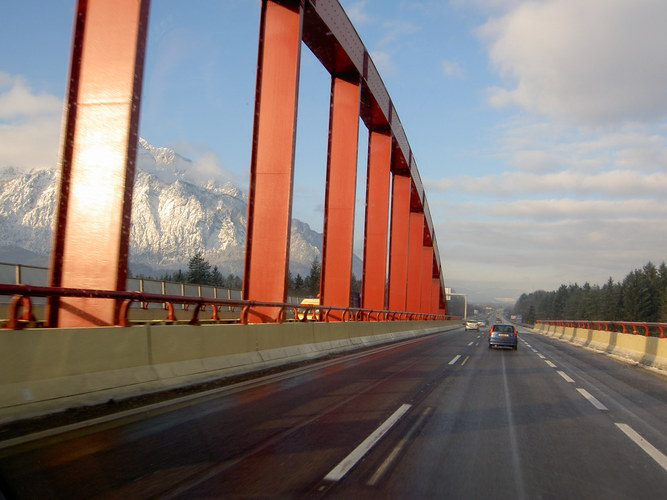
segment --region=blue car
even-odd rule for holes
[[[514,326],[505,324],[494,324],[489,331],[489,349],[495,346],[504,347],[510,347],[516,351],[518,347],[518,340],[517,331]]]

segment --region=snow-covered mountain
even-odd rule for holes
[[[136,179],[134,187],[130,241],[130,266],[133,272],[158,275],[164,272],[187,268],[188,261],[199,250],[212,265],[217,265],[222,274],[242,274],[246,233],[247,199],[244,193],[232,183],[198,182],[193,175],[193,163],[170,149],[154,147],[140,138],[137,159]],[[58,172],[54,169],[22,173],[11,167],[0,169],[0,233],[4,236],[0,242],[0,261],[5,262],[38,265],[47,265],[51,241],[51,226],[55,203]],[[306,224],[294,219],[292,225],[290,268],[293,273],[308,274],[313,259],[321,259],[322,235],[314,231]]]

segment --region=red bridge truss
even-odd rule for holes
[[[262,0],[249,192],[249,206],[243,292],[243,300],[253,304],[246,312],[248,322],[271,322],[280,320],[283,308],[272,305],[286,302],[298,92],[301,48],[305,44],[331,75],[330,107],[320,304],[330,308],[328,321],[345,320],[344,309],[349,308],[359,117],[369,131],[361,307],[368,310],[410,311],[441,318],[447,313],[441,263],[428,205],[412,151],[390,97],[362,41],[337,0]],[[149,0],[79,0],[76,12],[66,109],[60,157],[61,177],[50,266],[49,287],[64,289],[126,290],[131,207],[149,6]],[[118,323],[121,300],[99,297],[69,296],[50,296],[48,323],[60,326],[87,326]]]

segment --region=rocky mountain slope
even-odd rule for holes
[[[167,148],[156,148],[141,138],[138,149],[136,179],[134,187],[130,241],[130,267],[132,272],[157,276],[164,272],[187,268],[188,260],[199,250],[212,265],[217,265],[222,274],[242,275],[246,232],[247,198],[239,188],[231,183],[197,182],[192,175],[192,162]],[[37,265],[47,265],[51,241],[51,226],[56,197],[57,173],[55,169],[23,173],[11,167],[6,167],[0,171],[0,234],[4,235],[0,243],[0,261],[5,262]],[[320,259],[322,236],[304,223],[294,219],[292,225],[290,268],[293,273],[308,274],[312,260]]]

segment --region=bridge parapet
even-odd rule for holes
[[[177,323],[175,304],[181,305],[186,312],[193,305],[191,318],[187,323],[194,326],[201,324],[200,313],[205,312],[208,306],[211,312],[210,324],[218,322],[247,324],[249,311],[261,308],[277,309],[281,312],[273,322],[278,323],[289,321],[308,322],[306,321],[329,322],[334,318],[339,321],[443,321],[457,318],[428,313],[382,310],[297,303],[277,303],[212,297],[159,294],[143,292],[45,287],[20,284],[16,285],[0,284],[0,293],[13,296],[7,308],[7,321],[3,327],[7,329],[21,329],[27,325],[36,325],[51,326],[48,321],[38,322],[33,311],[33,299],[37,297],[78,298],[89,300],[113,300],[121,303],[118,315],[112,323],[106,324],[99,323],[94,326],[131,326],[130,309],[132,304],[143,304],[142,309],[147,310],[149,304],[162,304],[168,312],[165,323]],[[219,313],[223,307],[228,311],[239,311],[236,315],[226,314],[223,318]],[[79,313],[84,316],[87,312],[84,307]],[[146,318],[135,323],[147,323]]]
[[[11,353],[0,365],[0,422],[22,418],[78,406],[95,404],[194,384],[300,361],[311,360],[331,354],[418,337],[460,327],[461,321],[377,321],[373,322],[311,322],[238,325],[146,325],[121,328],[116,327],[0,330],[0,352]]]
[[[598,351],[634,363],[664,371],[667,371],[667,340],[663,333],[667,323],[655,323],[583,321],[549,320],[540,320],[535,323],[535,327],[540,333]]]
[[[616,332],[626,334],[650,336],[656,336],[660,338],[665,338],[665,331],[667,328],[667,323],[653,322],[604,321],[597,320],[538,320],[535,325],[542,330],[546,326],[562,327],[604,331],[609,332]]]

